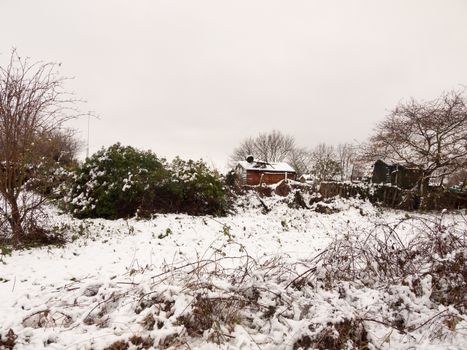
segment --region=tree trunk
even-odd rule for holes
[[[19,244],[24,235],[24,230],[22,224],[21,215],[16,199],[13,197],[7,199],[9,205],[11,210],[11,215],[9,218],[10,227],[11,227],[13,243],[17,246]]]
[[[420,191],[419,189],[420,197],[420,209],[425,209],[426,203],[426,198],[425,198],[428,192],[429,182],[429,181],[431,174],[426,174],[424,172],[420,182]]]

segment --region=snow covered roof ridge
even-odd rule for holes
[[[238,165],[247,170],[260,171],[283,172],[295,172],[295,171],[288,163],[282,162],[272,162],[254,161],[250,163],[251,162],[244,161],[240,161],[239,160]]]

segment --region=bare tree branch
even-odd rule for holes
[[[459,170],[467,167],[467,112],[466,99],[462,92],[451,91],[434,100],[426,102],[419,102],[413,99],[406,103],[399,104],[390,114],[387,118],[378,124],[368,147],[366,156],[373,159],[382,158],[398,163],[407,163],[420,169],[423,175],[420,181],[421,186],[431,178],[440,178],[454,173]]]
[[[71,132],[63,129],[63,123],[80,115],[75,106],[76,100],[62,89],[66,79],[57,74],[58,64],[38,62],[31,63],[29,58],[21,58],[14,49],[6,66],[0,66],[0,194],[4,201],[0,215],[4,216],[9,228],[3,225],[0,228],[4,235],[10,233],[17,244],[36,224],[36,213],[40,212],[42,204],[46,201],[45,196],[31,187],[38,186],[38,181],[34,182],[50,162],[71,161],[79,146],[77,142],[73,140]]]

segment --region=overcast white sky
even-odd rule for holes
[[[294,135],[301,146],[311,147],[320,142],[335,143],[365,139],[379,120],[400,101],[412,97],[428,100],[447,90],[467,85],[467,0],[313,1],[236,0],[232,1],[124,0],[46,0],[0,0],[0,62],[4,62],[13,46],[23,55],[39,60],[61,61],[63,75],[77,77],[68,86],[80,97],[87,100],[86,109],[95,111],[102,118],[91,122],[91,152],[118,141],[153,151],[164,157],[202,158],[224,169],[231,150],[245,137],[274,129]],[[86,137],[86,119],[72,123]]]

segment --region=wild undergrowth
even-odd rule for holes
[[[379,224],[364,232],[349,231],[338,234],[328,247],[315,256],[305,260],[296,261],[281,255],[257,257],[249,254],[248,248],[235,241],[226,225],[219,239],[193,261],[175,261],[158,268],[150,267],[131,273],[132,282],[122,282],[118,278],[105,282],[75,281],[64,287],[59,295],[54,291],[46,303],[23,318],[23,327],[31,329],[48,329],[51,342],[59,342],[60,335],[71,331],[85,334],[92,330],[94,339],[105,334],[103,349],[166,349],[193,348],[205,341],[232,348],[283,349],[351,349],[424,348],[427,344],[456,345],[465,338],[463,331],[466,326],[466,222],[446,223],[442,215],[437,217],[408,217],[391,224]],[[20,335],[15,336],[15,343],[28,341]],[[6,339],[8,330],[4,330],[2,339]]]
[[[407,287],[418,296],[428,293],[431,300],[444,305],[450,305],[465,313],[467,309],[467,266],[466,262],[467,254],[467,240],[466,229],[467,220],[464,216],[461,221],[449,224],[444,223],[442,214],[437,217],[407,217],[392,225],[383,224],[366,233],[358,232],[349,232],[331,243],[321,258],[324,277],[325,286],[331,288],[341,281],[351,281],[370,287],[378,287],[392,285],[399,283]],[[405,232],[403,237],[400,232]]]

